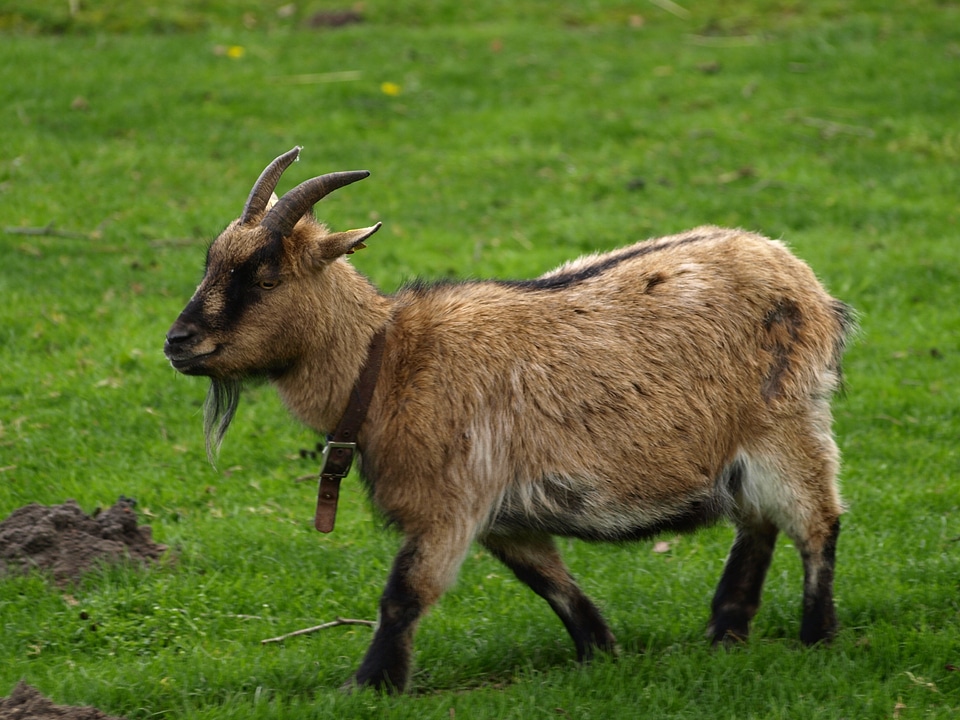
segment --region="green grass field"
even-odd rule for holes
[[[331,2],[68,2],[0,0],[0,519],[26,503],[57,504],[74,497],[87,512],[129,495],[172,557],[160,568],[104,568],[64,591],[39,575],[0,579],[0,697],[23,678],[60,704],[91,705],[127,718],[852,718],[948,718],[960,712],[960,128],[960,4],[954,0],[765,0],[693,2],[602,0],[367,1],[357,6],[361,21],[330,28]],[[290,418],[268,386],[247,390],[215,469],[205,459],[200,410],[207,382],[175,374],[162,355],[163,335],[200,280],[206,246],[241,209],[252,182],[269,159],[299,143],[305,148],[280,188],[326,171],[367,168],[372,177],[318,204],[317,213],[335,229],[385,223],[354,263],[387,292],[413,277],[533,277],[574,256],[708,223],[739,226],[785,240],[839,298],[860,310],[862,332],[846,358],[846,392],[834,405],[848,511],[840,538],[836,589],[841,632],[832,646],[804,649],[798,644],[801,562],[786,539],[779,546],[749,643],[717,652],[703,638],[708,605],[733,534],[727,525],[667,540],[667,553],[648,543],[618,547],[562,541],[565,557],[622,642],[622,654],[579,667],[571,641],[552,611],[479,547],[469,556],[458,583],[420,625],[411,695],[397,698],[336,690],[358,664],[372,633],[366,627],[340,627],[266,646],[259,640],[343,616],[372,619],[398,539],[370,510],[354,477],[345,482],[336,532],[323,537],[311,529],[315,485],[295,480],[317,468],[297,452],[316,440]]]

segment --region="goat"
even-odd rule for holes
[[[269,379],[292,414],[319,433],[328,433],[344,414],[373,337],[383,332],[382,358],[367,412],[356,439],[362,462],[361,477],[373,503],[405,535],[379,604],[379,621],[371,645],[348,685],[401,691],[409,681],[414,630],[422,616],[453,582],[473,540],[479,542],[552,607],[573,639],[579,661],[615,648],[615,638],[597,608],[578,586],[558,553],[552,536],[619,542],[694,529],[728,517],[737,531],[713,601],[707,634],[715,644],[746,638],[780,530],[794,542],[804,565],[801,641],[809,645],[830,640],[838,626],[833,598],[835,551],[843,508],[837,485],[839,454],[831,429],[830,397],[840,384],[842,352],[856,325],[853,310],[827,293],[808,266],[778,242],[743,231],[707,226],[575,260],[533,280],[414,283],[384,295],[346,261],[381,225],[335,233],[316,221],[311,210],[326,193],[367,176],[365,171],[334,173],[307,180],[278,200],[273,192],[283,171],[299,156],[297,146],[268,165],[254,186],[241,215],[209,247],[202,283],[166,335],[165,354],[180,373],[210,377],[205,427],[209,453],[218,449],[236,408],[244,379]]]

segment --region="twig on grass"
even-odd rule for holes
[[[871,128],[864,126],[842,123],[820,118],[812,117],[801,117],[800,120],[805,125],[819,129],[824,137],[829,139],[841,134],[846,134],[870,138],[875,137],[875,131]]]
[[[682,19],[688,19],[691,15],[690,11],[671,0],[650,0],[651,4],[655,5],[660,8]]]
[[[178,237],[174,238],[160,238],[149,241],[149,246],[158,248],[161,247],[173,246],[177,247],[194,245],[199,242],[196,238],[186,237]]]
[[[297,630],[277,637],[261,640],[261,644],[280,642],[292,637],[307,634],[342,625],[363,625],[375,627],[376,623],[374,621],[359,619],[353,619],[337,617],[334,621],[308,628]]]
[[[72,231],[59,229],[54,221],[42,227],[7,226],[2,229],[4,233],[13,235],[57,237],[71,239],[94,241],[102,239],[102,232],[101,228],[88,232]],[[196,238],[184,237],[161,238],[150,241],[149,246],[154,247],[177,246],[186,246],[195,244],[199,242]]]
[[[916,685],[923,687],[935,693],[939,693],[940,691],[934,683],[926,680],[925,678],[916,676],[907,670],[904,674]]]
[[[42,227],[5,227],[4,232],[8,234],[26,235],[33,236],[50,236],[74,239],[83,239],[88,240],[97,239],[97,235],[96,231],[89,233],[61,230],[57,228],[55,223],[52,222],[47,225]]]
[[[277,76],[271,79],[284,83],[293,84],[318,84],[355,81],[362,79],[362,72],[355,70],[347,70],[322,73],[303,74],[282,76]]]
[[[689,42],[695,45],[721,49],[747,47],[758,45],[761,41],[760,37],[755,35],[716,36],[708,35],[689,34],[685,36]]]

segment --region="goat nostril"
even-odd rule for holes
[[[181,343],[187,341],[195,335],[195,328],[186,324],[182,324],[178,322],[171,327],[166,336],[166,342],[171,345]]]

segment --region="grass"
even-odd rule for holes
[[[884,4],[861,0],[756,0],[668,10],[656,2],[365,2],[363,23],[313,30],[309,18],[335,4],[232,3],[78,4],[38,1],[0,4],[0,228],[54,228],[42,235],[0,234],[0,517],[28,502],[55,504],[73,497],[88,511],[126,493],[176,559],[155,569],[107,568],[63,592],[41,577],[5,578],[0,586],[0,695],[22,677],[62,704],[90,704],[131,718],[436,717],[952,718],[960,707],[960,489],[960,310],[958,251],[960,5],[949,0]],[[576,667],[570,641],[550,610],[480,549],[468,559],[458,584],[421,625],[413,697],[343,696],[335,690],[358,664],[371,634],[365,627],[339,628],[265,647],[259,640],[340,616],[372,618],[397,540],[370,512],[354,480],[347,480],[336,533],[323,538],[310,529],[313,487],[293,480],[316,469],[297,452],[314,444],[266,387],[248,390],[215,470],[205,461],[199,413],[206,385],[174,374],[161,355],[162,336],[200,279],[205,245],[234,217],[264,163],[296,143],[306,147],[282,187],[328,170],[367,167],[372,178],[322,202],[318,213],[337,230],[383,220],[384,228],[354,263],[388,292],[412,277],[531,277],[575,255],[709,222],[747,227],[788,241],[835,293],[861,311],[863,332],[846,359],[847,391],[836,403],[836,430],[844,455],[843,489],[850,508],[840,540],[837,594],[842,631],[832,647],[804,650],[798,645],[800,563],[786,541],[777,553],[750,643],[716,653],[701,638],[709,599],[733,533],[725,526],[669,540],[670,551],[563,542],[564,553],[624,645],[622,656]]]

